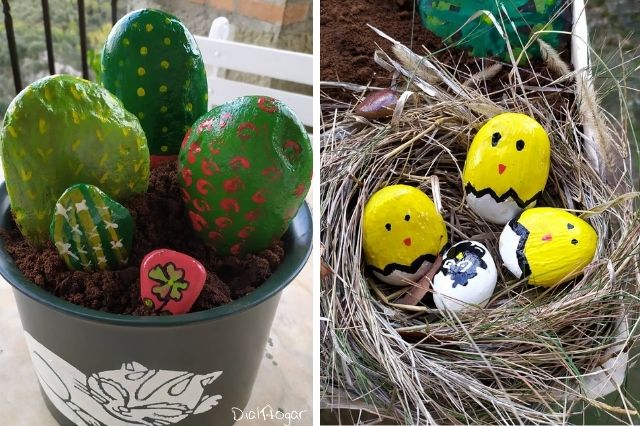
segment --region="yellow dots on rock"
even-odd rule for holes
[[[45,86],[44,91],[44,95],[46,100],[50,102],[52,101],[52,96],[48,86]]]
[[[162,113],[166,113],[168,109],[167,106],[163,106],[165,105],[161,106],[160,110]]]
[[[164,44],[167,46],[169,46],[171,43],[171,39],[169,37],[165,37],[163,40]]]
[[[77,100],[81,100],[81,94],[80,94],[74,84],[70,86],[70,90],[71,92],[73,97]]]
[[[17,133],[15,129],[11,126],[8,126],[7,129],[10,134],[13,138],[17,138]]]
[[[72,111],[72,117],[73,121],[76,125],[80,124],[80,118],[77,112],[75,111],[76,110]]]
[[[168,127],[164,126],[163,126],[161,130],[163,134],[164,133],[167,133],[168,131]]]
[[[166,85],[161,85],[159,88],[160,93],[166,93],[168,89]]]
[[[146,74],[146,70],[142,67],[139,67],[137,70],[138,77],[139,76],[144,76]]]
[[[140,49],[140,55],[145,56],[148,54],[148,50],[146,46],[142,46]]]
[[[45,134],[47,130],[47,124],[45,120],[43,119],[39,119],[39,130],[40,134]]]
[[[76,139],[72,144],[71,147],[72,151],[76,151],[79,146],[81,142],[80,139]]]
[[[124,38],[123,40],[123,44],[126,46],[129,46],[130,44],[130,42],[128,38]]]
[[[191,112],[193,107],[191,103],[187,103],[185,106],[185,110],[189,112]]]
[[[207,101],[208,101],[208,95],[206,92],[203,97],[204,100]]]
[[[137,95],[140,97],[146,96],[145,95],[146,92],[145,92],[144,88],[140,87],[137,90]]]
[[[164,22],[166,23],[164,24],[170,24],[171,22],[172,21],[168,18],[165,18]]]
[[[126,127],[122,127],[121,129],[124,136],[127,137],[130,132],[130,128]]]
[[[152,24],[146,24],[145,27],[146,31],[149,32],[153,31],[153,27],[154,28]]]
[[[167,152],[168,150],[168,146],[166,145],[162,145],[160,148],[162,152]]]
[[[96,132],[96,137],[100,142],[104,142],[104,136],[100,130],[101,129],[96,129],[95,134]]]
[[[169,63],[167,60],[162,60],[160,63],[161,67],[165,69],[168,69],[170,64]]]

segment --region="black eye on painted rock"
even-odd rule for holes
[[[572,229],[574,228],[574,225],[570,223],[567,224],[567,229],[571,230]]]
[[[501,134],[498,132],[494,132],[492,136],[492,146],[495,147],[497,146],[501,138]]]
[[[518,140],[516,143],[516,148],[518,151],[522,151],[523,150],[525,146],[525,142],[522,140]]]
[[[571,240],[571,242],[573,245],[577,245],[578,244],[578,240],[574,238],[574,239]]]
[[[408,213],[406,216],[405,214],[404,220],[408,222],[410,220],[410,216]]]
[[[391,224],[389,223],[388,222],[385,226],[386,230],[389,231],[391,230]]]

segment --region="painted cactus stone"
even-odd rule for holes
[[[141,297],[145,305],[159,313],[169,313],[175,315],[188,313],[200,294],[206,280],[207,274],[203,265],[195,259],[185,254],[167,249],[154,250],[146,255],[141,264],[140,273]]]
[[[499,56],[509,60],[507,45],[504,38],[496,27],[498,25],[505,31],[515,58],[519,56],[531,37],[538,31],[549,31],[536,35],[558,51],[568,44],[568,38],[560,33],[571,29],[571,7],[565,7],[566,3],[562,0],[511,0],[507,1],[483,0],[418,0],[418,7],[423,26],[444,40],[447,44],[461,47],[470,51],[472,55],[480,57]],[[532,43],[527,50],[527,54],[535,58],[540,58],[540,50],[537,43]],[[481,11],[488,11],[495,19],[495,23],[488,14]]]
[[[297,116],[282,102],[266,97],[248,96],[239,98],[214,108],[198,120],[186,136],[178,158],[178,170],[184,198],[193,227],[200,237],[221,255],[252,253],[266,248],[283,235],[302,203],[310,185],[312,170],[312,149],[307,133]]]
[[[107,195],[121,202],[133,195],[146,192],[149,176],[149,153],[144,133],[137,119],[125,109],[117,98],[97,84],[72,76],[56,75],[36,81],[17,95],[8,108],[0,134],[3,167],[12,209],[17,225],[26,239],[34,246],[42,246],[49,238],[49,228],[52,212],[60,195],[70,186],[76,183],[84,183],[99,186]]]
[[[547,207],[527,209],[517,218],[508,223],[501,234],[499,242],[499,250],[504,264],[511,273],[518,278],[528,277],[528,282],[537,286],[550,287],[565,282],[579,275],[595,256],[598,242],[597,233],[588,222],[562,209]]]
[[[433,280],[434,301],[438,309],[459,312],[474,306],[485,307],[493,293],[497,282],[497,270],[493,259],[487,247],[476,241],[464,240],[455,244],[444,252],[441,265]]]
[[[544,189],[548,178],[550,166],[550,143],[546,130],[534,119],[522,113],[503,113],[492,118],[483,125],[474,138],[469,149],[463,172],[463,182],[468,206],[486,221],[499,224],[505,224],[519,214],[524,209],[534,206]]]
[[[207,81],[202,57],[194,38],[184,25],[174,16],[158,10],[142,9],[128,14],[121,18],[112,29],[104,46],[102,57],[103,85],[119,98],[127,109],[138,117],[147,137],[153,164],[163,157],[175,158],[180,148],[180,144],[186,132],[197,118],[207,111]]]
[[[427,273],[432,264],[448,240],[445,223],[432,200],[423,192],[417,188],[406,185],[391,185],[381,189],[372,195],[365,205],[363,217],[363,247],[366,263],[376,277],[389,284],[403,286],[412,281],[416,282]]]
[[[73,270],[90,271],[119,269],[127,265],[133,239],[134,225],[132,217],[126,208],[110,198],[96,186],[84,184],[75,184],[68,188],[57,201],[50,227],[50,233],[51,239],[57,251],[68,267]]]

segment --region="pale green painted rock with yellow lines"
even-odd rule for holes
[[[51,215],[61,194],[71,185],[81,183],[96,185],[115,200],[122,201],[147,189],[149,176],[149,153],[145,135],[136,117],[127,111],[116,97],[97,84],[72,76],[56,75],[38,80],[20,92],[8,107],[0,134],[2,161],[7,188],[15,221],[25,238],[34,246],[43,246],[48,239]]]
[[[57,201],[50,227],[50,236],[55,247],[61,257],[70,269],[75,270],[93,271],[106,269],[115,270],[127,265],[132,244],[134,226],[132,217],[127,209],[110,198],[94,185],[76,184],[68,188]]]

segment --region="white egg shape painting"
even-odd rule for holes
[[[474,241],[464,240],[454,245],[443,254],[442,264],[435,276],[433,282],[433,298],[438,309],[459,312],[475,306],[485,307],[493,293],[497,280],[497,272],[494,260],[486,247],[482,244]]]

